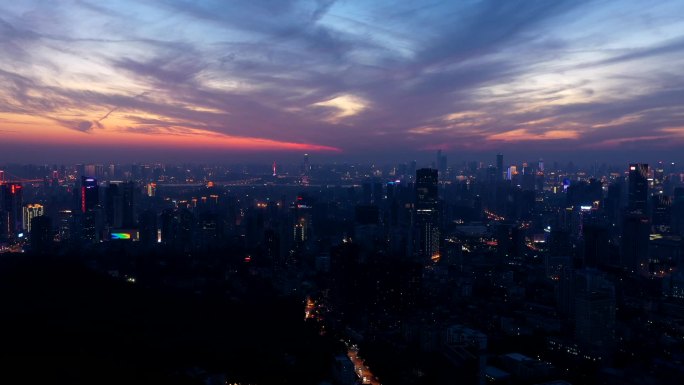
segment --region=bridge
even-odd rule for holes
[[[39,183],[44,181],[44,179],[29,179],[21,178],[17,176],[6,171],[0,170],[0,185],[5,184],[9,184],[13,183],[18,184],[35,183]],[[8,179],[10,180],[5,179],[8,175],[12,179]]]

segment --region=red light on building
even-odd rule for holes
[[[81,187],[81,209],[84,214],[86,211],[86,187]]]

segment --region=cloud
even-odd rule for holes
[[[576,139],[581,135],[577,131],[555,130],[550,130],[537,133],[531,132],[526,129],[516,129],[512,130],[490,135],[487,138],[488,140],[510,142],[541,141],[555,140]]]
[[[331,99],[320,102],[314,103],[310,106],[317,107],[327,107],[336,110],[326,119],[331,122],[336,123],[340,121],[344,118],[356,115],[368,108],[368,102],[360,98],[353,95],[341,95]]]
[[[369,153],[369,149],[384,148],[400,156],[416,150],[440,147],[489,150],[494,146],[513,148],[521,140],[542,151],[545,141],[573,141],[577,148],[593,148],[601,142],[616,150],[635,141],[631,138],[648,138],[647,146],[667,145],[673,134],[665,129],[684,126],[684,79],[675,70],[684,64],[682,26],[672,15],[684,10],[682,2],[668,1],[646,10],[638,2],[546,1],[408,2],[261,1],[257,2],[192,1],[186,0],[96,2],[83,0],[70,2],[27,1],[1,4],[0,28],[0,115],[48,118],[60,128],[97,135],[134,133],[154,135],[212,135],[287,143],[305,143],[322,148],[339,148],[351,154]],[[648,23],[631,22],[628,28],[613,12],[616,6],[628,20],[648,19]]]

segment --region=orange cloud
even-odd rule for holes
[[[517,129],[508,131],[487,136],[486,140],[491,140],[509,142],[529,141],[552,140],[575,139],[579,138],[579,132],[574,130],[551,130],[539,133],[533,133],[526,129]]]
[[[177,126],[160,127],[106,128],[97,128],[87,133],[66,128],[49,119],[45,118],[16,115],[0,114],[0,131],[4,140],[8,142],[28,142],[61,145],[120,146],[154,148],[220,149],[241,151],[254,150],[330,152],[341,152],[339,148],[322,145],[282,141],[261,138],[233,136],[207,130]]]

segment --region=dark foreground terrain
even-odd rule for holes
[[[303,308],[301,302],[295,299],[277,296],[269,286],[256,280],[245,279],[241,292],[200,293],[164,287],[148,287],[92,271],[75,260],[5,254],[0,257],[0,383],[87,384],[191,384],[209,383],[274,384],[315,384],[328,378],[334,344],[319,336],[313,328],[303,322]]]

